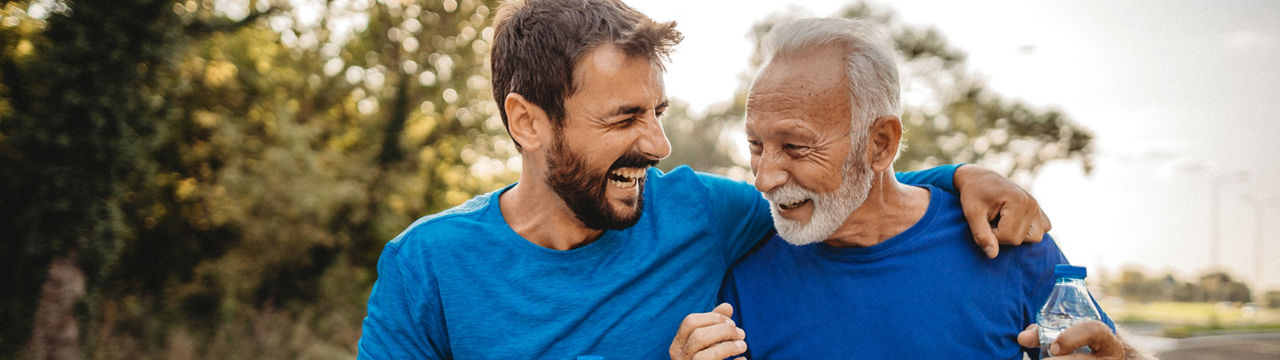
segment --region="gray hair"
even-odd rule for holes
[[[852,98],[850,103],[852,107],[852,133],[859,133],[868,128],[874,119],[887,115],[900,116],[900,93],[894,43],[874,25],[863,21],[837,18],[811,18],[791,21],[776,25],[764,37],[762,46],[763,68],[776,59],[783,59],[826,46],[840,46],[845,52],[845,62]]]

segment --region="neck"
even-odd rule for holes
[[[596,240],[603,234],[603,230],[586,228],[577,218],[562,198],[551,189],[542,178],[537,177],[537,173],[524,170],[518,183],[500,196],[499,203],[505,221],[516,233],[526,240],[543,247],[556,250],[567,250],[584,246]]]
[[[851,213],[842,224],[824,243],[838,247],[869,247],[880,243],[905,231],[921,219],[927,210],[930,196],[926,189],[898,183],[891,167],[874,175],[870,192],[862,205]]]

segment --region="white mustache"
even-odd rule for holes
[[[765,198],[774,205],[781,204],[790,204],[809,199],[814,199],[818,197],[817,193],[791,182],[789,182],[764,194]]]

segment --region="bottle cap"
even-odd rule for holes
[[[1060,277],[1084,279],[1087,275],[1086,268],[1081,266],[1074,266],[1067,264],[1059,264],[1055,265],[1054,272],[1055,277]]]

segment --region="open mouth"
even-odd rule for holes
[[[799,201],[788,203],[779,203],[778,205],[781,210],[789,210],[797,208],[806,204],[810,202],[810,199],[804,199]]]
[[[645,168],[619,168],[611,171],[608,175],[608,182],[615,187],[622,189],[628,189],[636,187],[643,179],[645,175]]]

